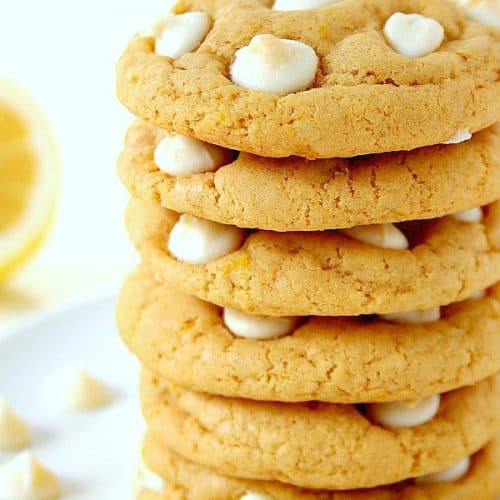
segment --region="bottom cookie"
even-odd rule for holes
[[[339,491],[322,491],[306,490],[276,482],[244,480],[218,475],[208,469],[197,465],[183,459],[163,447],[150,435],[146,437],[144,452],[145,459],[151,469],[165,480],[166,486],[163,492],[144,489],[139,496],[139,500],[362,500],[494,500],[500,492],[500,438],[496,439],[472,456],[469,470],[462,478],[453,482],[430,484],[417,484],[412,480],[389,486],[363,490]]]
[[[158,379],[147,372],[142,376],[141,395],[143,412],[149,425],[149,436],[161,447],[170,449],[191,461],[205,466],[222,475],[265,481],[277,481],[303,488],[334,490],[349,490],[357,488],[372,488],[443,470],[467,456],[474,454],[495,436],[500,422],[500,377],[493,377],[477,384],[442,395],[436,414],[418,425],[402,424],[406,427],[392,428],[382,425],[353,405],[294,404],[290,405],[223,398],[192,392]]]

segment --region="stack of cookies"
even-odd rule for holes
[[[494,499],[500,492],[500,284],[500,144],[500,84],[500,37],[495,28],[479,22],[499,20],[494,2],[476,2],[465,10],[444,0],[267,0],[183,0],[153,30],[133,39],[118,65],[118,97],[140,119],[129,129],[119,163],[120,177],[132,195],[126,218],[130,236],[142,258],[142,265],[125,283],[117,309],[122,338],[144,367],[141,385],[142,409],[148,425],[143,452],[145,464],[164,481],[144,487],[139,497],[144,500],[435,499]]]

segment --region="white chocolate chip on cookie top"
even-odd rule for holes
[[[434,19],[418,14],[404,14],[399,12],[392,15],[387,21],[384,28],[384,34],[387,40],[395,51],[403,55],[414,58],[422,57],[430,54],[438,49],[441,45],[444,39],[444,29],[442,25]]]
[[[241,246],[245,232],[242,230],[233,226],[225,225],[191,216],[184,213],[172,229],[170,235],[167,246],[169,252],[181,262],[193,264],[206,264],[222,257],[236,250]]]
[[[156,164],[160,170],[174,177],[183,176],[212,171],[225,164],[229,163],[232,159],[232,155],[230,150],[203,142],[197,139],[173,133],[167,133],[166,136],[156,147],[154,155],[154,159]]]
[[[409,243],[404,233],[393,224],[388,223],[386,224],[377,224],[362,226],[358,226],[348,229],[343,229],[338,231],[354,239],[377,247],[404,250],[409,248]]]
[[[239,337],[264,340],[265,339],[271,339],[281,337],[288,334],[293,330],[297,323],[297,319],[293,317],[273,317],[247,314],[243,312],[233,309],[225,308],[223,313],[224,321],[229,330],[236,336]]]
[[[163,24],[163,31],[160,37],[156,41],[155,49],[157,54],[169,57],[176,59],[187,53],[197,49],[210,29],[210,20],[207,14],[203,12],[188,12],[188,13],[177,15],[170,15],[165,18]]]
[[[273,6],[273,10],[283,11],[302,10],[306,10],[324,7],[331,4],[337,3],[343,0],[276,0]]]
[[[413,401],[402,401],[383,403],[376,403],[367,405],[367,414],[370,419],[375,422],[389,428],[394,428],[413,427],[421,425],[433,419],[439,409],[441,400],[440,395],[434,395],[429,397],[420,399]]]
[[[500,0],[456,0],[459,5],[464,8],[468,16],[478,22],[490,26],[500,28]]]
[[[231,75],[233,82],[245,88],[281,95],[287,94],[304,90],[314,81],[318,65],[318,57],[311,47],[301,42],[285,39],[281,39],[269,34],[255,35],[249,45],[241,48],[236,52],[235,59],[231,67]]]
[[[447,468],[439,472],[415,478],[415,483],[423,485],[428,484],[435,484],[453,482],[458,480],[462,478],[468,471],[470,467],[470,459],[471,458],[467,457]]]

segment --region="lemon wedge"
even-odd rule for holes
[[[16,270],[35,252],[48,234],[57,204],[60,171],[57,150],[46,120],[31,99],[11,83],[0,79],[0,282]]]

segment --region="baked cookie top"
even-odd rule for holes
[[[192,390],[225,396],[284,402],[315,401],[353,403],[416,399],[448,391],[476,382],[494,374],[500,369],[500,344],[497,339],[500,328],[500,285],[494,286],[484,298],[465,301],[441,309],[441,320],[422,324],[395,324],[380,318],[367,321],[360,318],[302,318],[287,336],[262,340],[234,335],[226,324],[220,308],[156,282],[143,268],[128,278],[120,295],[117,307],[117,319],[120,333],[125,343],[147,368],[161,378],[165,378]]]
[[[500,202],[487,206],[483,222],[462,222],[450,216],[427,223],[411,249],[380,248],[338,232],[299,232],[279,233],[259,230],[245,235],[228,226],[208,225],[199,220],[180,219],[176,213],[152,204],[134,199],[129,206],[127,217],[128,230],[144,261],[160,280],[209,302],[249,313],[276,316],[335,316],[422,310],[462,300],[500,280]],[[209,256],[209,262],[202,264],[187,263],[173,256],[174,249],[177,255],[192,253],[193,260]],[[406,241],[401,231],[393,229],[389,236],[398,243]],[[196,253],[201,247],[203,255]]]
[[[301,487],[332,490],[374,487],[440,471],[479,450],[494,436],[500,422],[500,379],[495,377],[471,386],[441,396],[439,408],[432,418],[416,426],[389,428],[374,422],[353,405],[309,404],[283,404],[217,397],[185,390],[145,373],[142,381],[141,392],[143,411],[154,439],[182,456],[225,475],[262,480],[275,480]],[[365,412],[370,413],[369,404]]]
[[[307,490],[277,482],[259,481],[222,476],[207,468],[184,459],[159,443],[152,435],[148,435],[145,445],[145,457],[152,468],[166,480],[165,491],[144,490],[140,496],[140,500],[234,500],[374,500],[471,499],[475,498],[487,500],[493,500],[500,492],[499,479],[500,457],[500,442],[495,439],[471,458],[471,466],[466,476],[459,481],[422,485],[407,481],[389,486],[362,490],[334,491]]]
[[[460,144],[425,148],[410,152],[404,152],[347,160],[338,159],[310,161],[296,157],[284,159],[270,159],[241,152],[236,159],[228,157],[228,163],[212,171],[176,176],[164,170],[154,162],[165,138],[165,131],[143,121],[137,121],[129,129],[118,165],[120,178],[132,195],[147,201],[156,201],[166,208],[238,227],[267,229],[277,231],[307,231],[342,228],[360,225],[433,218],[487,204],[500,198],[500,124],[474,135],[471,140]],[[171,145],[177,155],[195,154],[190,145]],[[175,155],[171,153],[166,161],[176,163]],[[207,156],[205,165],[214,165]]]
[[[174,7],[175,14],[204,13],[205,26],[198,26],[198,40],[189,30],[180,36],[189,36],[191,44],[179,53],[169,52],[173,57],[161,56],[163,41],[150,37],[135,37],[122,56],[117,69],[117,90],[119,99],[137,116],[166,129],[230,148],[270,157],[300,156],[310,158],[351,157],[364,154],[413,149],[445,142],[463,132],[476,132],[498,121],[500,114],[498,74],[500,67],[500,40],[498,32],[469,19],[452,2],[437,0],[344,0],[321,8],[296,11],[273,10],[271,0],[183,0]],[[268,73],[284,75],[282,83],[291,83],[311,69],[305,68],[313,57],[317,58],[311,81],[296,91],[284,90],[284,96],[257,88]],[[418,49],[427,48],[426,54],[412,54],[398,43],[409,39]],[[387,25],[392,16],[397,13],[418,14],[424,17],[395,18]],[[279,39],[300,42],[299,48],[283,46]],[[177,36],[179,32],[167,31],[162,40]],[[165,23],[154,33],[160,37]]]

